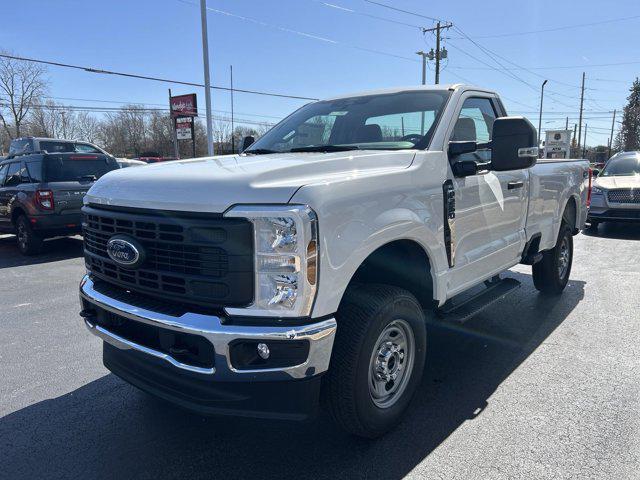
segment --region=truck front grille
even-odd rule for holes
[[[245,219],[225,218],[219,215],[195,215],[172,212],[162,212],[146,210],[125,210],[87,206],[83,210],[83,227],[85,259],[89,272],[105,281],[141,293],[175,299],[184,302],[214,307],[247,305],[253,300],[253,244],[251,223]],[[128,235],[141,244],[145,253],[144,263],[137,268],[129,268],[114,262],[107,253],[107,243],[113,235]]]
[[[616,189],[608,191],[608,199],[610,203],[629,204],[640,204],[640,189]]]

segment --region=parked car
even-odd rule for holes
[[[99,154],[110,155],[105,151],[97,146],[87,142],[74,141],[61,139],[57,139],[38,137],[23,137],[21,138],[13,139],[10,144],[9,156],[20,154],[35,152],[60,153],[76,153]]]
[[[143,161],[133,159],[121,158],[116,158],[116,160],[120,168],[136,167],[145,166],[147,165],[147,163]]]
[[[44,239],[55,236],[79,234],[81,230],[81,209],[83,196],[95,181],[109,171],[119,168],[114,158],[103,154],[83,154],[67,153],[49,154],[35,153],[9,157],[0,163],[0,233],[16,233],[19,250],[26,255],[36,254],[40,251]]]
[[[597,176],[593,184],[591,200],[588,216],[588,221],[592,228],[597,228],[601,222],[640,222],[640,151],[619,153],[612,157],[606,164],[604,168]]]
[[[241,154],[172,162],[106,175],[91,188],[84,200],[86,274],[80,284],[82,315],[89,330],[104,340],[104,366],[133,385],[179,405],[205,413],[301,419],[313,414],[321,399],[337,423],[352,434],[376,438],[397,424],[421,381],[426,351],[426,318],[460,324],[518,287],[519,281],[498,275],[521,262],[532,266],[534,287],[546,294],[559,295],[568,283],[573,257],[573,237],[585,223],[588,188],[588,161],[538,159],[536,130],[524,117],[508,117],[496,92],[464,85],[440,85],[364,93],[307,104],[279,123]]]

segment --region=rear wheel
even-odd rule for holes
[[[400,288],[382,285],[369,285],[350,288],[337,315],[338,327],[329,371],[324,379],[323,400],[337,424],[352,434],[369,438],[378,437],[394,427],[400,420],[421,380],[425,360],[426,342],[425,318],[422,308],[414,296]]]
[[[544,293],[551,294],[558,294],[562,292],[567,285],[572,265],[573,255],[573,238],[571,229],[564,221],[561,226],[556,245],[553,249],[544,252],[542,260],[534,264],[532,269],[534,285],[536,289]]]
[[[42,250],[43,243],[43,239],[34,232],[26,216],[22,215],[16,220],[16,230],[18,247],[21,253],[25,255],[34,255],[38,253]]]

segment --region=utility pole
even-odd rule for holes
[[[569,118],[568,116],[566,117],[565,130],[568,130],[568,122]]]
[[[613,138],[615,123],[616,114],[616,110],[614,108],[612,124],[611,129],[611,133],[608,151],[608,158],[612,157],[611,156],[611,152],[612,148]]]
[[[540,109],[539,114],[538,135],[538,147],[540,147],[540,145],[542,137],[541,127],[542,115],[543,106],[544,88],[548,81],[548,80],[545,79],[542,84],[541,88],[541,92]]]
[[[581,93],[580,108],[578,126],[578,142],[577,146],[579,151],[580,146],[581,134],[582,125],[583,109],[584,94],[585,76],[585,72],[583,72],[582,79]]]
[[[206,0],[200,0],[201,21],[203,52],[204,75],[205,89],[206,111],[207,137],[208,155],[210,156],[214,155],[213,135],[212,112],[211,89],[209,63],[208,40]]]
[[[441,43],[441,34],[442,30],[446,30],[452,27],[454,25],[451,23],[445,23],[443,26],[440,21],[438,21],[436,27],[427,29],[423,28],[422,30],[423,34],[429,32],[436,32],[436,43],[435,60],[436,64],[435,73],[435,84],[439,84],[440,78],[440,60],[443,58],[447,58],[448,53],[446,49],[440,47]]]
[[[231,107],[231,138],[232,154],[235,153],[235,149],[234,128],[234,108],[233,85],[233,68],[230,64],[230,85]]]

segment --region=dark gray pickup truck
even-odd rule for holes
[[[76,153],[59,153],[51,154],[44,152],[12,156],[0,162],[0,233],[16,233],[19,251],[26,255],[37,254],[41,249],[43,240],[49,237],[78,234],[81,230],[81,208],[84,195],[97,179],[108,172],[119,168],[115,158],[101,153],[84,154]]]

